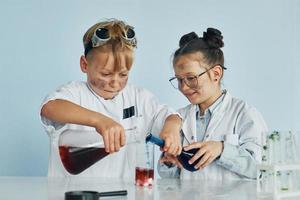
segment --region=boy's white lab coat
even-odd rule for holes
[[[106,100],[97,95],[89,86],[86,82],[71,82],[62,86],[54,92],[47,96],[42,105],[42,106],[51,100],[58,99],[68,100],[85,108],[101,113],[110,117],[122,125],[125,130],[131,130],[130,134],[134,133],[144,137],[148,132],[159,133],[167,116],[177,113],[165,105],[160,104],[152,94],[144,89],[128,85],[115,97],[110,100]],[[107,156],[76,176],[87,177],[116,177],[121,178],[134,177],[135,163],[135,145],[126,145],[118,152]],[[48,176],[55,177],[73,176],[65,170],[60,159],[58,147],[60,135],[65,129],[78,130],[86,130],[90,131],[95,129],[91,127],[84,126],[73,124],[60,124],[42,117],[42,122],[50,139],[50,154],[49,161]],[[124,119],[124,109],[132,107],[134,105],[134,115]],[[127,134],[127,142],[133,136]]]

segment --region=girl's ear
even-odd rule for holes
[[[87,60],[85,56],[83,54],[80,58],[80,64],[81,70],[83,73],[87,73],[87,69],[88,65],[87,64]]]
[[[218,81],[222,78],[223,74],[223,70],[221,66],[220,65],[216,65],[216,66],[212,68],[213,77],[212,75],[212,77],[214,81]]]

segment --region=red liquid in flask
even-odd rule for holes
[[[136,185],[141,186],[151,186],[153,185],[154,175],[154,170],[152,169],[142,168],[140,167],[136,167],[135,174],[135,179]]]
[[[81,147],[63,146],[59,146],[59,151],[62,162],[66,170],[71,174],[75,175],[80,173],[86,169],[109,154],[109,153],[106,152],[104,148],[91,147],[85,148],[87,147]]]

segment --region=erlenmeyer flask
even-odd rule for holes
[[[110,153],[105,152],[104,143],[102,137],[99,133],[95,131],[79,130],[71,130],[69,129],[61,133],[59,140],[59,151],[61,160],[66,170],[71,174],[75,175],[80,173],[91,166],[98,161],[102,159]]]
[[[186,151],[182,148],[181,154],[177,156],[178,161],[182,164],[183,168],[184,168],[189,171],[193,172],[199,169],[195,169],[195,165],[201,160],[202,156],[196,160],[193,164],[189,164],[189,162],[188,161],[196,154],[199,149],[199,148],[192,149],[188,151]],[[146,137],[146,142],[150,142],[155,144],[159,146],[159,147],[163,147],[164,145],[164,141],[161,139],[155,136],[150,133],[148,133],[148,134]]]

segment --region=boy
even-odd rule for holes
[[[145,135],[147,132],[159,133],[160,137],[165,140],[165,146],[163,150],[173,155],[179,154],[181,150],[180,138],[179,133],[181,125],[181,119],[174,111],[165,105],[161,105],[153,95],[144,89],[127,84],[129,74],[133,61],[134,49],[137,43],[133,27],[129,26],[125,22],[113,19],[98,23],[89,28],[83,38],[85,51],[80,60],[81,71],[87,75],[87,82],[71,82],[61,87],[54,92],[47,96],[42,105],[41,112],[42,121],[50,138],[51,142],[49,169],[48,176],[70,176],[62,166],[58,151],[58,141],[61,132],[66,129],[75,130],[95,130],[102,136],[106,151],[111,154],[95,164],[83,172],[78,175],[83,176],[92,177],[124,177],[131,176],[130,170],[124,166],[129,164],[128,157],[131,153],[125,144],[126,140],[125,134],[125,130],[131,130],[135,129],[137,133]]]

